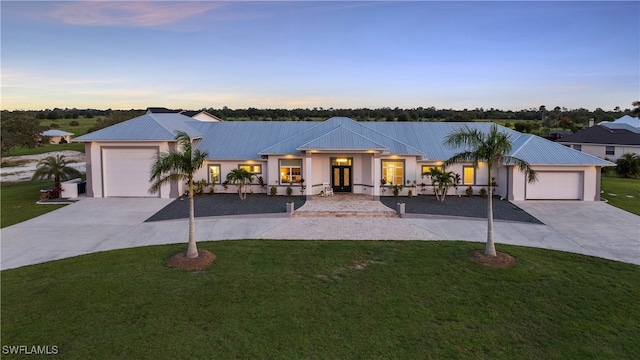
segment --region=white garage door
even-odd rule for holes
[[[526,192],[526,200],[581,200],[583,193],[583,172],[537,172],[538,181],[532,184],[527,183]]]
[[[156,158],[159,150],[155,148],[102,148],[103,173],[104,197],[159,197],[159,193],[149,195],[148,190],[150,186],[149,179],[151,165]]]

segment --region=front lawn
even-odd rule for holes
[[[40,199],[40,189],[44,189],[54,186],[53,180],[50,182],[17,182],[13,183],[5,182],[1,182],[0,193],[0,227],[6,227],[41,215],[57,209],[65,205],[39,205],[35,203]]]
[[[2,322],[1,333],[3,345],[53,345],[64,359],[110,358],[151,359],[164,358],[187,359],[273,358],[278,359],[424,359],[428,358],[505,359],[586,359],[640,359],[640,307],[635,305],[640,297],[640,266],[549,250],[499,245],[497,249],[515,256],[518,262],[513,268],[492,268],[468,260],[468,254],[483,244],[460,242],[358,241],[244,241],[200,242],[200,247],[216,254],[218,258],[208,270],[192,272],[167,268],[166,259],[186,248],[185,244],[138,248],[91,254],[2,272],[1,295]]]
[[[640,179],[635,179],[621,178],[613,176],[602,176],[601,190],[603,191],[602,198],[607,199],[609,204],[640,216]]]

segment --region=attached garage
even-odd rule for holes
[[[553,171],[537,171],[538,181],[526,184],[526,200],[582,200],[583,196],[584,172],[578,171],[573,172]]]
[[[149,180],[150,168],[157,156],[159,151],[158,147],[102,147],[102,164],[103,190],[104,197],[159,197],[159,193],[149,194],[148,190],[150,186]]]

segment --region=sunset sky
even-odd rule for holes
[[[515,110],[544,106],[611,110],[615,107],[630,108],[633,100],[640,100],[640,2],[543,2],[429,2],[324,2],[245,2],[183,2],[1,1],[1,106],[2,110],[60,108],[138,109],[153,106],[188,109],[215,108],[293,108],[428,107],[461,109],[482,107]]]

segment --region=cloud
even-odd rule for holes
[[[108,2],[83,1],[79,2],[67,2],[58,4],[56,8],[49,13],[49,17],[67,24],[82,26],[117,26],[150,27],[178,22],[226,5],[224,3],[216,2],[144,2],[137,1],[133,2]]]

